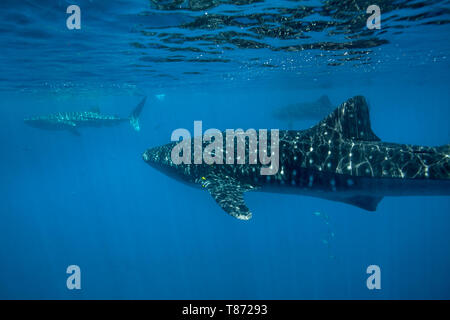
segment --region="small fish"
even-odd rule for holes
[[[156,94],[155,97],[160,101],[164,101],[166,95],[164,94]]]

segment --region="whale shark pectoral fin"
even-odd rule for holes
[[[202,185],[206,188],[217,203],[225,212],[238,219],[243,220],[248,220],[252,217],[252,213],[246,205],[244,199],[244,192],[256,189],[254,186],[247,184],[242,184],[238,181],[230,177],[222,179],[218,177],[212,177],[204,178],[203,179]]]
[[[77,130],[76,131],[76,127],[71,127],[73,128],[69,128],[68,131],[77,136],[81,136],[80,132]]]
[[[67,130],[73,134],[77,136],[79,136],[81,135],[79,131],[77,130],[77,126],[75,122],[66,120],[68,121],[60,121],[60,123],[63,123],[66,127]]]
[[[359,196],[354,196],[346,199],[342,201],[349,204],[350,204],[368,211],[376,211],[377,207],[379,203],[383,198],[383,197],[368,196],[362,195],[357,195]]]

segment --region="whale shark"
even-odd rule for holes
[[[142,155],[145,162],[160,171],[184,183],[206,189],[221,208],[233,217],[246,221],[253,216],[244,199],[244,193],[251,191],[282,193],[311,196],[352,205],[368,211],[375,211],[380,201],[386,196],[450,196],[450,145],[431,147],[383,142],[371,129],[368,106],[364,97],[356,96],[344,102],[320,122],[309,129],[300,131],[294,130],[279,131],[279,169],[274,175],[262,175],[259,169],[265,164],[251,164],[247,161],[243,164],[174,163],[172,159],[172,151],[178,142],[174,142],[161,146],[148,149]],[[236,147],[227,145],[228,147],[214,151],[227,153],[227,149]],[[249,156],[249,143],[246,139],[246,160]],[[209,142],[203,142],[203,146],[207,146]],[[235,151],[232,156],[238,156]]]
[[[129,122],[133,129],[140,132],[139,116],[144,106],[147,97],[144,97],[139,104],[135,107],[127,118],[123,118],[113,115],[102,114],[99,109],[93,109],[88,111],[74,112],[60,112],[42,116],[35,116],[24,119],[25,124],[41,129],[52,130],[67,130],[76,135],[81,135],[77,129],[81,127],[96,127],[117,125],[124,122]]]
[[[292,129],[294,121],[305,120],[319,120],[326,116],[334,110],[334,108],[328,96],[323,94],[320,98],[315,101],[311,102],[304,102],[292,104],[275,109],[272,113],[273,117],[279,120],[286,121],[288,124],[289,129]]]

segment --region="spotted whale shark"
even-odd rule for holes
[[[133,109],[128,118],[123,118],[113,115],[102,114],[97,108],[89,111],[73,112],[59,112],[48,115],[25,118],[24,121],[27,125],[41,129],[54,130],[67,130],[76,135],[80,135],[78,128],[83,127],[91,127],[110,126],[117,125],[124,122],[129,122],[134,130],[139,131],[140,129],[139,120],[139,116],[144,106],[146,100],[145,96],[138,105]]]
[[[244,200],[244,192],[255,191],[296,194],[316,197],[348,204],[373,212],[384,196],[450,195],[450,145],[430,147],[382,142],[371,129],[368,106],[364,97],[356,96],[346,101],[321,121],[310,129],[299,131],[291,130],[279,131],[279,169],[275,175],[261,175],[260,169],[264,164],[187,164],[183,163],[175,164],[172,160],[171,153],[177,142],[146,150],[143,154],[143,158],[149,165],[178,180],[207,190],[222,209],[233,217],[244,220],[250,219],[252,215]],[[216,152],[227,152],[225,148]]]

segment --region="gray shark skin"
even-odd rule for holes
[[[139,116],[142,110],[146,100],[145,96],[140,103],[134,108],[128,118],[123,118],[113,115],[109,115],[101,114],[99,110],[95,110],[78,112],[61,112],[43,116],[36,116],[24,119],[25,124],[36,128],[50,130],[67,130],[76,135],[81,135],[77,129],[81,127],[90,127],[113,126],[128,121],[135,131],[140,131],[139,120]]]
[[[319,120],[321,119],[334,110],[334,108],[329,99],[327,95],[322,95],[317,101],[311,102],[305,102],[293,104],[278,108],[273,111],[273,115],[276,119],[288,122],[290,128],[292,128],[293,121],[304,120]]]
[[[345,102],[315,126],[307,130],[299,131],[279,131],[279,171],[274,175],[260,175],[261,164],[248,164],[248,149],[246,153],[246,164],[185,164],[175,165],[171,159],[171,151],[177,142],[144,151],[143,158],[149,165],[183,182],[206,188],[219,205],[229,214],[239,219],[247,220],[251,218],[251,213],[245,204],[243,194],[248,191],[273,192],[306,195],[346,203],[370,211],[375,211],[383,196],[450,195],[450,145],[435,147],[417,146],[382,142],[371,130],[368,107],[364,97],[357,96]]]

